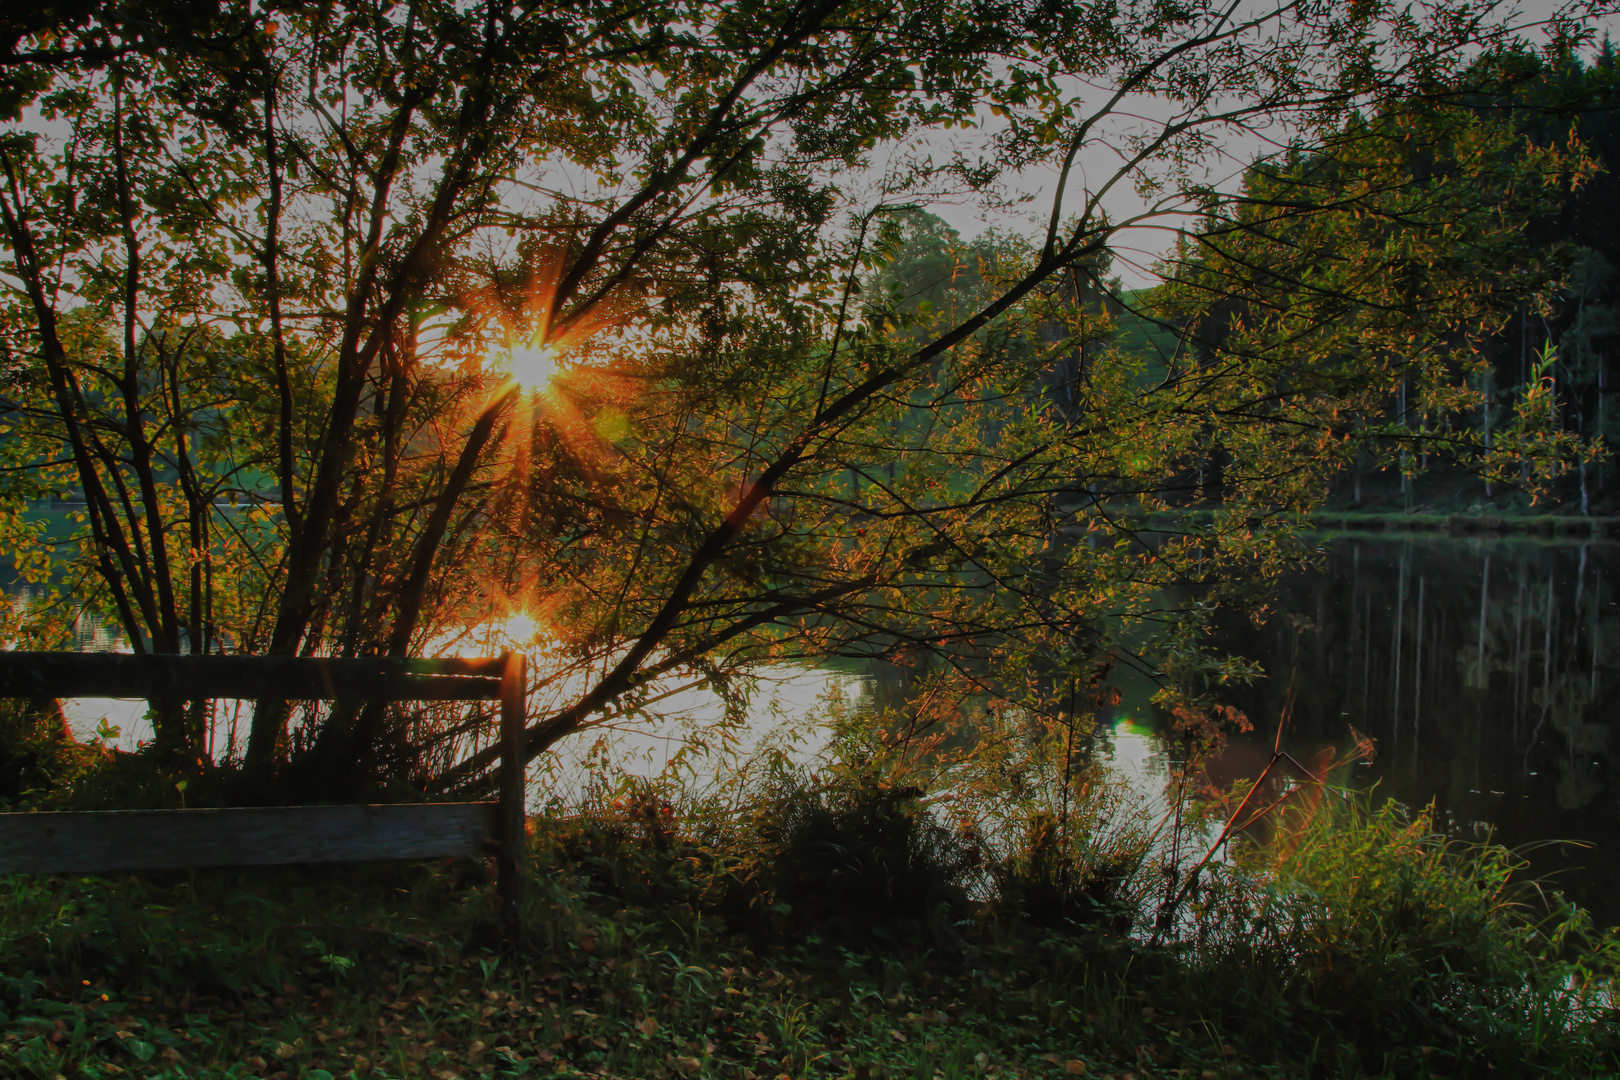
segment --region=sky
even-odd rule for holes
[[[928,208],[969,240],[992,227],[1035,235],[1044,229],[1059,175],[1055,168],[1037,168],[1020,175],[1015,182],[1018,190],[1035,197],[1017,211],[988,212],[967,200],[938,201]],[[1126,230],[1116,240],[1114,270],[1126,289],[1147,287],[1157,283],[1152,264],[1176,242],[1175,224],[1188,218],[1160,218],[1153,226]],[[1246,166],[1273,148],[1273,143],[1257,136],[1231,131],[1217,156],[1209,162],[1205,180],[1226,191],[1235,189]],[[1086,148],[1079,157],[1077,173],[1066,201],[1071,204],[1088,180],[1111,175],[1117,167],[1117,156],[1105,139]],[[1116,220],[1143,212],[1148,206],[1129,183],[1121,183],[1108,192],[1102,200],[1103,211]],[[1166,102],[1141,95],[1127,100],[1121,107],[1122,118],[1137,117],[1144,126],[1162,123],[1170,114]],[[1533,0],[1515,5],[1521,19],[1535,20],[1545,17],[1562,5],[1553,0]],[[988,125],[976,133],[936,139],[939,153],[944,154],[951,145],[984,145]],[[1591,21],[1599,41],[1606,33],[1620,42],[1620,12]]]

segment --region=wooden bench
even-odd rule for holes
[[[62,873],[428,858],[496,853],[500,897],[508,919],[515,922],[521,898],[525,856],[525,657],[517,652],[481,659],[320,658],[0,652],[0,698],[108,697],[195,701],[221,699],[421,701],[500,701],[501,756],[499,802],[0,814],[0,872]]]

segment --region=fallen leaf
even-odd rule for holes
[[[638,1026],[638,1028],[644,1036],[651,1036],[657,1033],[659,1029],[658,1021],[653,1016],[647,1016]]]
[[[1064,1070],[1067,1075],[1083,1075],[1087,1070],[1087,1066],[1085,1062],[1075,1059],[1070,1059],[1064,1063]]]

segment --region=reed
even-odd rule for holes
[[[1195,896],[1190,923],[1177,944],[1190,977],[1219,990],[1203,1000],[1221,1023],[1279,1039],[1332,1044],[1372,1074],[1490,1075],[1599,1074],[1615,1065],[1615,981],[1620,972],[1620,939],[1524,873],[1526,861],[1499,844],[1458,842],[1437,829],[1431,811],[1412,813],[1395,803],[1360,795],[1324,801],[1317,813],[1281,828],[1271,843],[1240,845]]]

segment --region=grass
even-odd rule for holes
[[[1249,1015],[1281,1017],[1328,1035],[1343,1076],[1374,1065],[1389,1076],[1596,1076],[1620,1073],[1615,987],[1620,967],[1620,937],[1594,928],[1585,914],[1521,877],[1525,863],[1500,845],[1454,842],[1438,831],[1427,813],[1410,815],[1392,801],[1373,809],[1365,800],[1326,804],[1310,821],[1293,824],[1266,845],[1253,847],[1228,864],[1193,914],[1193,926],[1185,936],[1187,963]]]
[[[836,946],[812,936],[794,945],[757,949],[698,918],[674,922],[667,911],[607,910],[579,890],[581,879],[556,876],[531,910],[531,942],[519,953],[496,951],[481,885],[451,886],[444,869],[418,869],[408,895],[386,904],[385,874],[354,892],[315,878],[275,900],[231,889],[227,875],[192,883],[19,880],[7,913],[6,1019],[0,1070],[28,1076],[362,1076],[529,1075],[660,1077],[1076,1075],[1129,1064],[1086,1033],[1112,1031],[1122,1013],[1088,1017],[1035,979],[1022,948],[993,947],[943,960],[928,949],[867,941]],[[1149,1024],[1141,1029],[1148,1054],[1178,1031]]]
[[[853,724],[813,775],[778,758],[754,779],[707,798],[636,783],[602,790],[572,811],[535,819],[522,935],[505,934],[485,867],[476,862],[82,877],[11,877],[0,895],[0,1076],[434,1080],[480,1077],[713,1078],[1057,1078],[1588,1077],[1620,1074],[1615,1002],[1620,940],[1522,878],[1523,863],[1500,846],[1451,843],[1426,815],[1317,795],[1270,815],[1265,843],[1245,841],[1190,889],[1154,860],[1150,827],[1124,813],[1120,788],[1095,766],[1040,769],[1039,740],[983,748],[946,771],[918,757],[909,773],[874,750],[865,725]],[[115,790],[139,796],[138,755],[83,755],[62,739],[58,715],[28,706],[8,712],[6,799],[18,808],[97,804]]]
[[[1423,817],[1347,804],[1249,850],[1197,890],[1170,944],[1147,945],[1140,932],[1153,912],[1115,910],[1040,919],[984,889],[1015,872],[922,811],[915,794],[861,784],[841,790],[786,787],[744,819],[677,811],[647,794],[536,824],[534,877],[521,940],[502,938],[484,868],[472,862],[279,872],[217,871],[124,878],[10,878],[0,907],[0,1075],[37,1077],[428,1078],[529,1076],[793,1078],[1234,1077],[1585,1077],[1620,1074],[1612,994],[1617,945],[1565,907],[1534,906],[1515,883],[1518,863],[1500,848],[1452,846]]]

